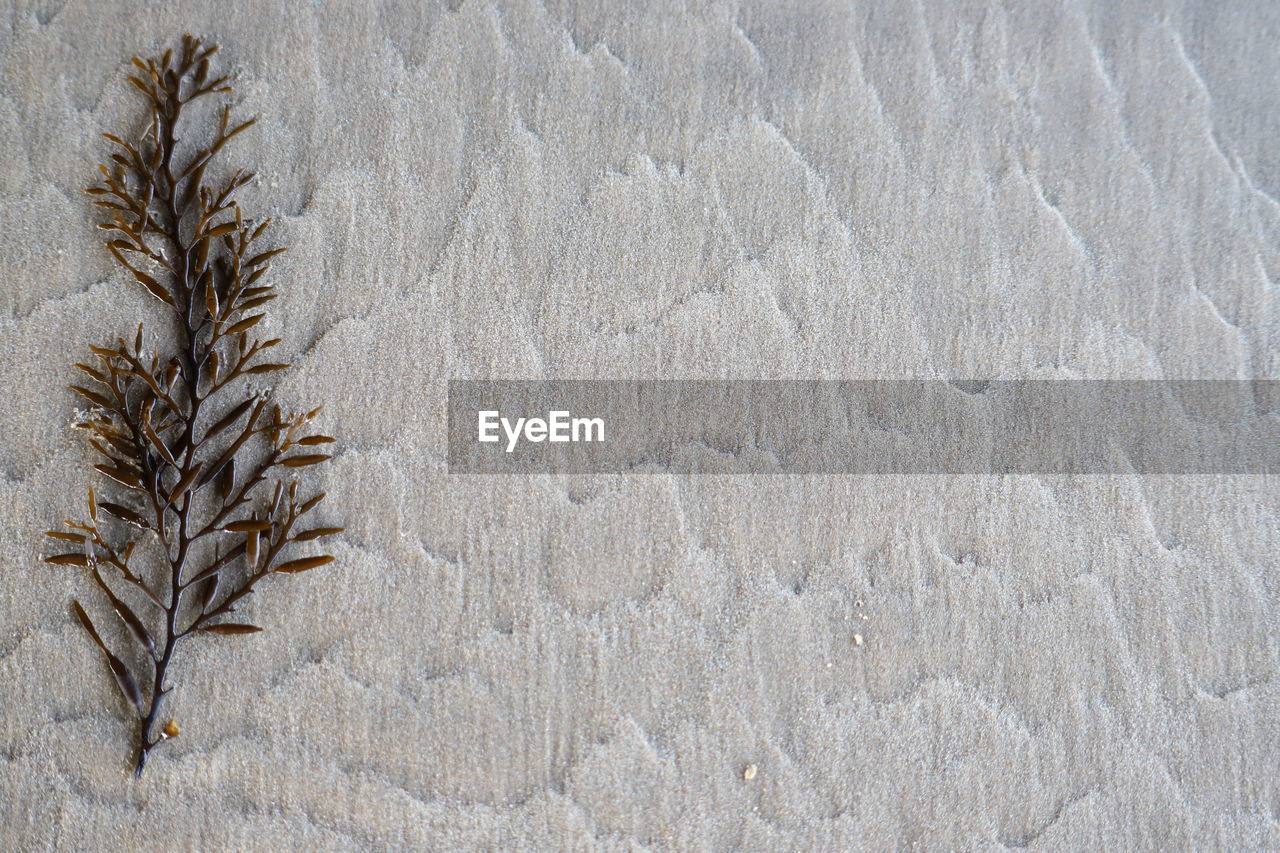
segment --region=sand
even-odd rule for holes
[[[6,2],[0,32],[0,400],[0,848],[8,850],[495,850],[1280,849],[1279,489],[1265,476],[458,476],[446,469],[443,402],[448,378],[1280,378],[1280,50],[1280,7],[1256,3],[570,3],[233,3]],[[73,430],[72,362],[157,312],[110,264],[83,189],[108,149],[98,134],[137,122],[138,101],[122,81],[128,56],[168,45],[187,29],[217,41],[238,79],[237,109],[261,122],[231,153],[262,176],[243,203],[278,220],[280,292],[268,325],[295,366],[276,389],[288,405],[327,404],[321,424],[341,440],[335,461],[307,481],[329,492],[323,520],[347,526],[332,566],[268,587],[245,609],[267,632],[187,645],[169,707],[183,733],[156,753],[141,783],[129,777],[131,725],[100,657],[69,614],[69,599],[93,594],[83,574],[40,563],[43,531],[81,507],[91,453]]]

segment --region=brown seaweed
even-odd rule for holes
[[[248,378],[274,375],[290,366],[265,357],[280,339],[261,340],[254,333],[276,293],[264,277],[282,248],[263,248],[269,221],[246,219],[234,197],[254,176],[240,169],[213,181],[216,157],[255,120],[232,123],[228,76],[215,76],[210,65],[217,48],[188,35],[177,48],[150,59],[133,58],[128,82],[142,94],[149,110],[145,130],[128,142],[125,135],[103,134],[115,147],[97,185],[87,191],[108,215],[106,248],[131,279],[162,304],[159,331],[150,341],[141,323],[130,341],[90,347],[94,360],[75,365],[90,381],[70,387],[93,406],[82,422],[113,499],[100,501],[90,486],[87,522],[66,521],[67,529],[46,533],[73,550],[44,558],[48,563],[85,569],[132,646],[124,654],[114,650],[80,601],[73,601],[74,614],[101,652],[138,724],[135,774],[141,776],[152,748],[180,731],[172,719],[157,728],[164,698],[171,692],[175,651],[180,641],[198,635],[236,636],[261,631],[255,624],[224,621],[267,575],[296,574],[332,562],[332,555],[283,557],[298,543],[342,532],[339,527],[294,528],[324,495],[299,500],[295,470],[331,458],[314,450],[334,440],[308,431],[320,409],[290,414],[271,402],[266,390],[247,391]],[[206,98],[223,99],[209,142],[186,154],[181,131],[192,134],[191,103]]]

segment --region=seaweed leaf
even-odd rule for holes
[[[201,613],[205,612],[216,596],[219,586],[220,572],[215,571],[201,581],[201,589],[198,596],[198,608]]]
[[[146,529],[150,529],[150,524],[139,514],[119,504],[108,502],[103,502],[98,505],[104,511],[139,528]]]
[[[183,475],[180,480],[176,483],[168,495],[167,502],[173,504],[183,497],[196,481],[202,470],[205,463],[199,462]]]
[[[265,317],[265,314],[255,314],[236,322],[223,333],[228,336],[238,334],[247,330],[255,325]]]
[[[95,464],[94,468],[122,485],[134,490],[140,490],[144,487],[137,473],[121,465],[115,465]]]
[[[145,713],[142,693],[136,681],[125,665],[106,645],[79,601],[73,599],[73,606],[78,619],[105,656],[120,689],[125,698],[136,710],[140,716]]]
[[[303,454],[282,459],[281,464],[288,467],[302,467],[317,464],[331,458],[331,455],[321,454]]]
[[[275,571],[286,573],[298,573],[310,570],[327,564],[333,561],[334,557],[327,555],[318,556],[291,560],[276,567]]]
[[[56,555],[43,558],[44,562],[57,565],[71,565],[81,567],[87,567],[89,563],[88,557],[83,553],[66,553],[64,554]]]
[[[243,401],[212,426],[206,431],[204,440],[207,441],[217,436],[241,417],[256,400],[252,397]]]
[[[259,632],[263,630],[259,627],[248,624],[225,623],[201,627],[199,630],[211,633],[223,635],[241,635]]]
[[[95,580],[106,596],[117,614],[137,641],[154,657],[156,651],[153,638],[140,619],[129,606],[115,595],[94,566],[93,573]]]
[[[291,541],[300,542],[307,541],[326,536],[335,535],[344,531],[344,528],[338,527],[320,527],[307,530],[295,535]]]

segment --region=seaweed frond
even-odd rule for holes
[[[331,458],[318,449],[334,440],[308,429],[320,409],[292,414],[271,403],[267,393],[246,391],[247,378],[271,375],[290,367],[267,357],[281,339],[259,339],[254,332],[276,292],[264,278],[282,248],[262,248],[270,221],[245,218],[234,194],[254,177],[241,169],[213,182],[205,176],[229,142],[255,123],[232,121],[230,102],[221,104],[209,142],[192,153],[179,152],[180,128],[188,132],[192,101],[229,95],[228,76],[214,76],[210,62],[217,48],[188,35],[178,48],[149,59],[133,58],[128,82],[142,94],[149,112],[145,130],[130,142],[125,135],[103,134],[115,147],[97,185],[87,191],[106,213],[107,249],[134,282],[163,304],[159,333],[149,342],[141,322],[131,339],[89,348],[93,358],[76,365],[89,380],[72,388],[93,406],[81,424],[114,496],[104,501],[88,488],[88,522],[73,521],[46,535],[72,548],[45,561],[86,570],[105,603],[121,622],[132,643],[128,653],[116,654],[80,601],[73,601],[74,614],[101,651],[139,727],[135,772],[141,776],[151,750],[180,731],[172,719],[155,733],[179,642],[189,637],[249,634],[260,630],[256,625],[226,620],[266,576],[304,572],[333,561],[329,555],[286,558],[294,545],[338,533],[342,528],[299,526],[325,495],[300,496],[295,470]]]

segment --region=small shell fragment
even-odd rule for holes
[[[758,771],[757,765],[753,764],[750,764],[743,769],[742,776],[745,781],[751,781],[756,778]]]

